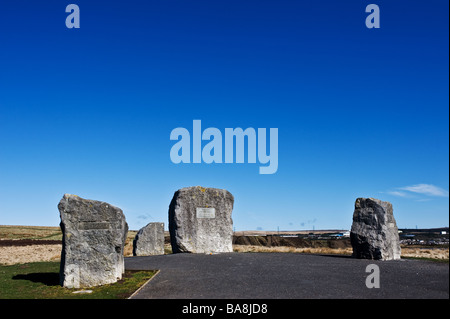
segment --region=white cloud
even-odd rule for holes
[[[407,197],[410,195],[406,193],[401,191],[388,191],[387,193],[391,195],[392,195],[400,197]]]
[[[400,190],[407,191],[420,194],[429,196],[442,197],[449,197],[449,193],[448,191],[436,186],[429,184],[419,184],[415,185],[398,188]],[[404,192],[400,192],[398,193],[402,193]]]
[[[417,199],[414,201],[419,202],[427,202],[433,200],[430,198],[423,198],[421,199]]]

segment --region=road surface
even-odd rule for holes
[[[449,267],[447,263],[412,260],[386,261],[361,260],[345,256],[321,255],[286,253],[225,253],[216,255],[193,254],[176,254],[142,257],[125,257],[125,269],[157,269],[161,271],[132,298],[143,299],[250,299],[345,298],[449,298]],[[374,272],[366,272],[366,267],[371,264],[377,265],[379,270],[379,288],[367,288],[366,283],[367,277],[371,275],[369,283],[375,283]]]

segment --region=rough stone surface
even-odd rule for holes
[[[133,255],[136,256],[162,255],[164,254],[164,223],[152,222],[141,228],[136,235],[133,244]]]
[[[353,221],[350,236],[353,249],[353,256],[357,258],[366,259],[389,260],[395,260],[400,259],[401,250],[399,242],[398,230],[395,219],[393,215],[393,209],[391,203],[371,198],[358,198],[355,203],[355,208],[353,216]]]
[[[90,287],[112,283],[122,278],[124,270],[124,258],[123,253],[128,227],[122,210],[105,202],[83,199],[75,195],[65,194],[58,205],[61,219],[60,225],[63,235],[63,245],[61,255],[60,278],[60,284],[65,287],[70,288]]]
[[[234,203],[234,198],[232,194],[226,190],[196,186],[192,187],[183,188],[175,192],[169,207],[169,228],[173,253],[211,253],[232,252],[232,239],[233,233],[231,216]]]

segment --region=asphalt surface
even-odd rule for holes
[[[319,255],[284,253],[224,253],[214,255],[192,254],[175,254],[155,256],[125,258],[125,268],[132,270],[159,269],[159,273],[131,298],[138,299],[296,299],[311,298],[315,299],[330,298],[342,299],[347,298],[374,298],[378,299],[391,298],[449,298],[449,264],[414,260],[386,261],[360,260],[345,256]],[[376,264],[379,268],[380,288],[366,288],[366,278],[374,274],[365,271],[368,264]]]

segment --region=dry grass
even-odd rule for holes
[[[406,247],[402,247],[401,254],[402,258],[403,257],[426,258],[442,260],[448,260],[449,258],[449,248],[426,248]]]
[[[49,261],[58,261],[60,260],[62,245],[55,244],[57,245],[38,245],[18,246],[14,246],[0,247],[0,264],[8,265],[28,263],[32,262]]]
[[[124,256],[126,257],[133,256],[133,241],[137,233],[137,231],[128,231],[126,240],[124,248]]]

